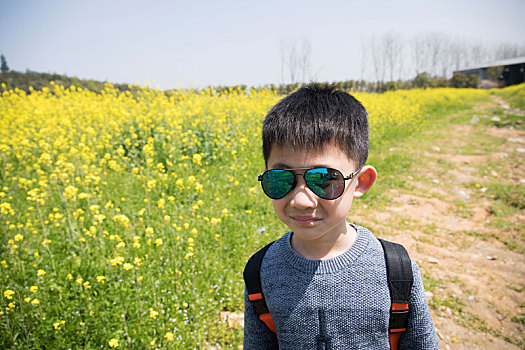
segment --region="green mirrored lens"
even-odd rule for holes
[[[273,199],[279,199],[285,196],[292,188],[294,184],[295,180],[295,176],[291,171],[283,170],[269,170],[263,174],[261,183],[263,190],[266,194],[268,196]]]
[[[338,170],[327,168],[317,168],[308,170],[305,174],[305,181],[308,186],[315,194],[324,199],[335,199],[343,194],[345,184],[343,176]]]

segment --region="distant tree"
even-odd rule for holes
[[[478,75],[474,74],[470,76],[469,75],[467,82],[467,87],[472,88],[478,88],[478,87],[480,83],[480,78]]]
[[[487,80],[493,81],[496,82],[502,78],[503,70],[504,72],[504,67],[502,66],[491,66],[493,67],[488,67],[486,71]]]
[[[3,54],[0,56],[1,62],[1,69],[0,67],[1,72],[8,72],[9,70],[9,68],[7,64],[7,61],[4,55]]]
[[[456,71],[450,81],[452,87],[457,88],[464,88],[468,87],[469,79],[465,74]]]
[[[382,52],[386,60],[385,64],[388,75],[391,82],[395,80],[394,75],[402,70],[402,61],[401,59],[403,43],[400,36],[393,32],[389,32],[384,34],[381,38]]]
[[[414,86],[417,88],[428,88],[432,86],[432,79],[429,73],[425,72],[420,72],[414,79]]]
[[[305,39],[300,43],[295,40],[288,41],[288,42],[281,40],[280,44],[281,66],[281,80],[284,84],[287,75],[291,85],[300,82],[306,82],[311,76],[311,68],[312,47],[310,41]]]

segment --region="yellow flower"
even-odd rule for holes
[[[35,300],[34,298],[31,302],[32,305],[37,306],[40,304],[39,300],[35,298]]]
[[[100,223],[102,223],[102,221],[107,217],[103,214],[95,214],[94,217],[94,219]]]
[[[195,185],[195,191],[198,192],[202,192],[203,188],[203,185],[197,182]]]
[[[124,263],[123,268],[124,270],[128,270],[133,269],[134,265],[129,263]]]
[[[103,283],[101,284],[105,283],[105,281],[106,277],[101,275],[102,276],[97,276],[96,278],[98,283]]]
[[[5,291],[4,292],[4,296],[8,299],[10,300],[15,293],[13,290],[9,290],[9,289]]]
[[[46,273],[46,271],[42,269],[38,269],[37,274],[38,277],[44,276]]]
[[[119,345],[119,340],[115,338],[113,338],[109,340],[108,345],[112,348],[118,347]]]
[[[164,337],[169,341],[173,340],[174,338],[174,336],[172,332],[167,332]]]
[[[38,290],[39,289],[38,286],[31,286],[30,289],[31,292],[36,293]]]
[[[79,199],[86,199],[90,197],[90,194],[82,192],[82,194],[81,192],[78,196]]]
[[[153,189],[156,185],[157,181],[155,180],[151,180],[147,181],[147,186],[149,189]]]
[[[155,244],[156,246],[160,246],[163,245],[163,240],[162,238],[159,238],[155,239]]]
[[[22,241],[24,238],[25,237],[21,234],[16,234],[14,238],[16,242],[17,241]]]
[[[150,309],[150,312],[149,317],[155,319],[156,319],[159,314],[158,312],[152,309]]]
[[[63,194],[65,198],[70,199],[77,195],[78,190],[76,187],[70,185],[66,187]]]
[[[108,260],[111,264],[113,266],[120,265],[124,262],[124,258],[119,256],[116,257],[112,259]]]

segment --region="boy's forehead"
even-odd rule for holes
[[[303,167],[316,166],[341,167],[354,166],[356,162],[349,157],[343,150],[343,149],[334,143],[326,144],[319,148],[298,148],[291,145],[273,145],[270,152],[267,167]]]

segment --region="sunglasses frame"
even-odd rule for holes
[[[354,179],[357,174],[361,171],[361,168],[352,173],[346,177],[344,175],[340,170],[332,168],[324,167],[309,167],[307,168],[298,168],[276,169],[270,169],[266,170],[262,175],[258,175],[258,181],[260,181],[264,193],[270,198],[275,200],[284,198],[287,195],[294,189],[297,183],[296,176],[301,175],[305,181],[305,185],[317,196],[322,199],[329,200],[336,200],[344,194],[346,187],[346,180]],[[318,195],[310,186],[307,182],[305,176],[308,171],[314,169],[326,169],[330,171],[336,171],[341,174],[343,180],[343,189],[341,193],[337,197],[331,198],[324,198]],[[267,172],[278,170],[291,172],[294,176],[294,181],[292,185],[288,191],[282,197],[274,198],[270,197],[262,185],[263,177]],[[297,170],[306,170],[302,173],[296,173]]]

